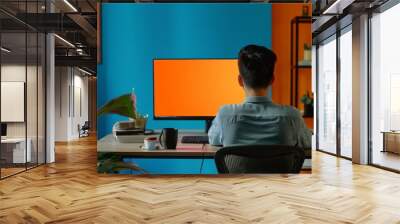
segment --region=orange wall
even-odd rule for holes
[[[290,54],[291,56],[290,47],[290,33],[291,21],[294,17],[302,15],[302,9],[303,5],[308,5],[310,14],[312,8],[311,4],[278,3],[274,3],[272,6],[272,48],[277,55],[278,58],[275,71],[275,81],[272,87],[272,97],[275,103],[290,105]],[[301,70],[299,76],[299,89],[298,93],[300,98],[307,90],[311,92],[311,69],[306,70]],[[303,60],[303,47],[304,43],[311,44],[311,25],[301,25],[299,40],[299,60]],[[303,108],[302,104],[299,102],[299,109]]]

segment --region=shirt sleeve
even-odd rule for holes
[[[220,118],[220,117],[219,113],[214,119],[210,128],[208,132],[209,144],[214,145],[223,145],[222,132],[222,126]]]
[[[298,131],[299,129],[298,136],[298,147],[300,147],[306,149],[310,149],[311,147],[312,136],[311,131],[306,125],[303,118],[301,117],[300,117],[298,122]]]

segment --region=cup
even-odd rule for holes
[[[165,149],[176,149],[176,147],[178,139],[178,129],[172,128],[166,128],[162,129],[159,139],[161,146]]]
[[[157,137],[148,137],[144,139],[144,144],[143,149],[150,150],[156,150],[157,148],[158,140],[157,142]]]

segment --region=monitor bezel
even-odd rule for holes
[[[153,119],[156,120],[204,120],[208,121],[212,120],[216,117],[214,116],[156,116],[155,111],[155,91],[154,66],[155,61],[166,60],[238,60],[238,58],[153,58],[152,65],[152,74],[153,72],[152,78],[153,98]]]

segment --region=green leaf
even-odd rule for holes
[[[98,109],[98,111],[97,115],[100,116],[106,114],[115,114],[128,117],[131,118],[135,118],[136,116],[136,108],[134,108],[134,104],[132,100],[131,94],[126,94],[113,99]]]
[[[303,95],[300,99],[303,104],[308,105],[313,105],[313,100],[312,95],[311,97],[308,91],[307,93]]]
[[[98,173],[118,173],[118,171],[123,170],[129,170],[138,171],[144,173],[148,173],[143,169],[141,168],[137,165],[133,163],[125,162],[122,161],[123,157],[119,155],[112,153],[98,153],[98,157],[97,168]]]

